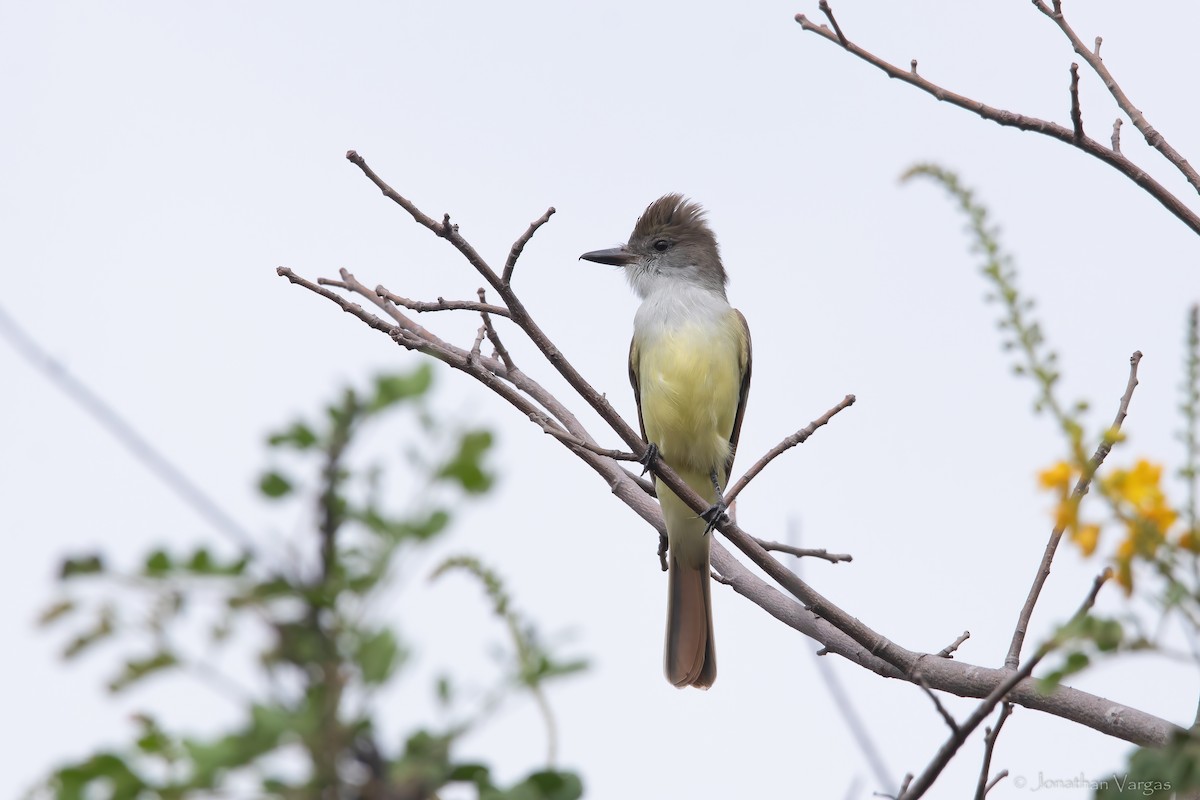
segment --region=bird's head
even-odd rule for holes
[[[685,283],[709,290],[724,296],[727,277],[721,261],[715,236],[705,220],[705,212],[699,204],[689,201],[680,194],[668,194],[653,202],[639,218],[627,243],[618,247],[584,253],[580,259],[622,267],[634,288],[643,297],[659,288]]]

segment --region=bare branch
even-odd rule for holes
[[[814,33],[836,44],[860,59],[876,67],[889,76],[909,84],[944,102],[957,106],[1001,125],[1038,133],[1065,142],[1111,166],[1148,193],[1194,232],[1200,234],[1200,216],[1141,168],[1116,150],[1108,148],[1085,136],[1076,139],[1074,131],[1063,126],[1046,120],[993,107],[963,95],[953,92],[918,75],[915,70],[905,70],[892,64],[830,31],[826,26],[814,24],[802,14],[797,14],[795,18],[804,31]],[[1047,14],[1052,13],[1039,1],[1034,3]],[[1096,59],[1090,55],[1083,57],[1091,64]],[[1122,105],[1127,114],[1133,115]],[[1166,147],[1165,141],[1159,143]],[[1187,164],[1180,158],[1180,163]]]
[[[921,678],[933,689],[969,697],[986,697],[1010,677],[1012,673],[907,650],[874,631],[799,580],[731,519],[722,521],[717,530],[798,601],[793,600],[743,565],[715,538],[712,543],[712,565],[737,593],[743,595],[789,626],[821,643],[823,652],[836,653],[883,676],[914,682],[919,661]],[[660,509],[642,482],[613,458],[595,452],[595,439],[562,402],[523,372],[509,369],[499,358],[474,356],[466,349],[447,343],[406,316],[405,310],[357,281],[348,271],[341,271],[342,285],[365,298],[394,322],[388,323],[326,287],[300,278],[284,267],[279,274],[334,303],[405,348],[427,354],[473,377],[541,426],[547,411],[570,435],[594,447],[582,447],[556,437],[605,481],[613,493],[661,535],[664,531]],[[1166,720],[1063,685],[1045,695],[1029,680],[1012,687],[1010,701],[1056,715],[1141,745],[1163,743],[1178,729]],[[512,320],[566,380],[636,454],[647,446],[600,394],[594,390],[533,321],[510,286],[492,284],[511,313]],[[436,223],[403,198],[396,201],[425,226],[450,242],[474,268],[501,281],[447,218]],[[661,462],[655,477],[698,514],[707,509],[709,502],[685,484],[675,472]],[[377,186],[383,182],[364,169]]]
[[[517,262],[525,247],[540,227],[548,222],[550,218],[557,210],[550,206],[544,214],[532,223],[529,227],[513,244],[503,270],[501,280],[505,285],[509,285]]]
[[[1067,37],[1076,53],[1085,60],[1102,81],[1121,109],[1130,119],[1149,145],[1160,152],[1163,157],[1180,171],[1195,190],[1200,193],[1200,175],[1167,141],[1149,122],[1123,91],[1107,68],[1099,54],[1101,39],[1096,37],[1094,52],[1089,50],[1067,21],[1062,11],[1060,2],[1056,2],[1052,12],[1042,4],[1036,4],[1040,11],[1051,19]]]
[[[731,505],[738,495],[749,483],[756,476],[775,458],[787,450],[806,441],[815,431],[829,422],[836,414],[854,404],[856,399],[854,395],[850,394],[820,417],[804,428],[784,439],[748,469],[744,475],[736,482],[726,494],[725,499],[726,505]]]
[[[803,548],[783,543],[759,539],[755,539],[764,550],[784,553],[798,557],[812,557],[822,559],[834,563],[854,561],[852,555],[848,554],[829,553],[826,549]]]
[[[960,636],[955,639],[952,643],[938,652],[937,656],[944,658],[952,658],[953,654],[966,640],[970,638],[970,631],[964,631]]]
[[[1039,648],[1026,664],[1003,681],[983,700],[966,720],[957,727],[926,768],[900,796],[897,800],[916,800],[924,795],[970,734],[1015,687],[1029,676],[1040,661],[1054,649],[1056,643],[1052,640]],[[1111,569],[1107,568],[1095,579],[1087,596],[1072,619],[1079,619],[1091,609],[1102,586],[1112,575]]]
[[[1052,531],[1044,551],[1042,559],[1026,600],[1020,612],[1005,660],[1005,668],[1016,669],[1032,613],[1044,584],[1050,573],[1051,564],[1065,528],[1057,525]],[[1111,450],[1113,439],[1111,435],[1105,435],[1090,460],[1088,472],[1080,476],[1073,490],[1073,497],[1077,500],[1087,493],[1092,479]],[[1110,430],[1115,433],[1119,431],[1127,415],[1133,392],[1138,383],[1137,370],[1143,353],[1136,350],[1131,356],[1129,374],[1126,387]]]

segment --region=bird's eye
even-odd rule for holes
[[[670,242],[664,239],[658,239],[653,244],[654,249],[659,252],[665,252],[670,246]]]

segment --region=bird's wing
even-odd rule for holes
[[[747,402],[752,370],[752,349],[750,332],[744,315],[735,309],[738,318],[742,326],[745,338],[744,363],[740,365],[742,374],[738,405],[730,438],[730,452],[726,462],[726,481],[731,477],[732,464],[735,456]]]
[[[636,336],[631,341],[629,355],[629,379],[634,392],[638,415],[639,426],[643,440],[648,441],[642,416],[642,411],[639,382],[638,377],[638,367],[639,355],[636,342]]]

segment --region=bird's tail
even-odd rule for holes
[[[684,504],[665,486],[659,485],[658,492],[668,533],[669,547],[669,583],[668,615],[665,641],[664,668],[667,679],[677,687],[692,686],[706,690],[715,682],[716,669],[711,600],[709,554],[711,535],[706,533],[706,522]],[[708,489],[705,497],[713,491],[706,477],[697,476],[688,483]]]

